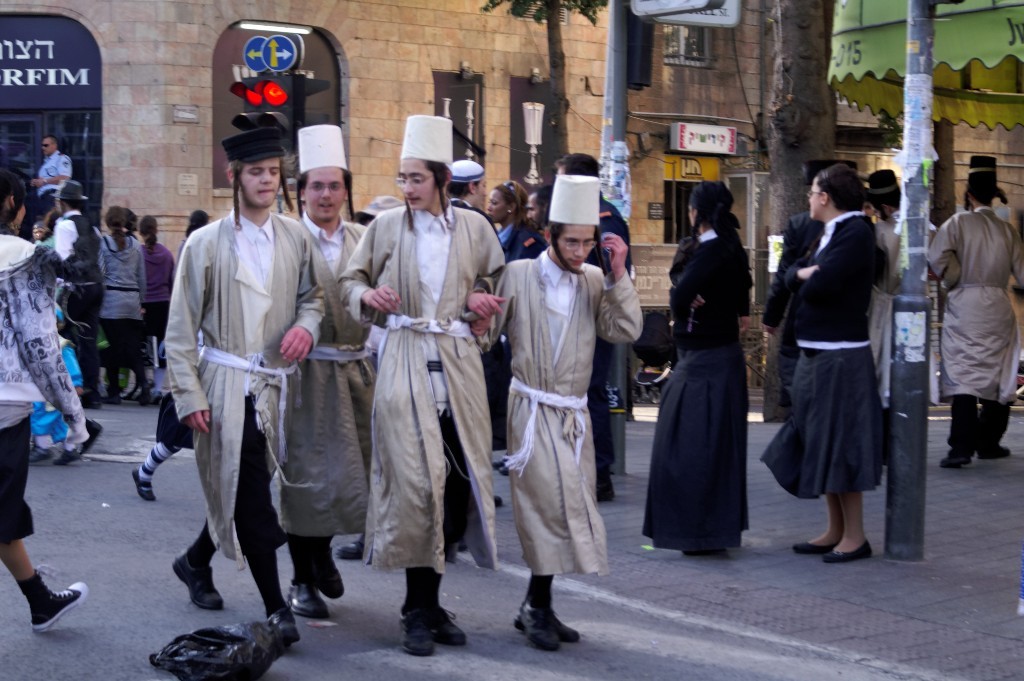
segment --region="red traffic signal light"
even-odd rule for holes
[[[263,79],[265,80],[246,79],[246,81],[236,82],[231,85],[229,92],[245,100],[246,104],[252,107],[261,107],[265,105],[273,107],[281,107],[286,105],[290,98],[288,90],[275,80]]]

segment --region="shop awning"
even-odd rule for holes
[[[1024,0],[966,0],[959,5],[938,4],[935,25],[933,119],[967,123],[973,127],[1002,125],[1008,129],[1024,122]],[[903,110],[903,77],[906,71],[907,39],[906,22],[907,4],[905,0],[840,0],[836,2],[829,80],[832,88],[859,108],[867,107],[876,115],[884,112],[897,117]]]

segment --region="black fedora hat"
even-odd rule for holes
[[[997,190],[997,161],[995,157],[982,155],[972,155],[970,160],[967,184],[969,190],[974,190],[981,193],[990,195]]]
[[[83,187],[79,182],[72,180],[66,180],[59,189],[55,198],[59,200],[72,201],[80,201],[89,199],[83,193]]]
[[[900,188],[894,171],[887,169],[881,169],[868,176],[868,198],[874,204],[898,205],[901,195]]]

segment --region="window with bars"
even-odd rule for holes
[[[692,26],[664,26],[664,61],[665,65],[707,67],[711,65],[710,42],[710,34],[706,27]]]
[[[526,19],[533,21],[537,11],[543,4],[543,0],[539,0],[533,2],[527,11],[520,19]],[[560,23],[567,26],[569,22],[569,10],[563,6],[559,12]]]

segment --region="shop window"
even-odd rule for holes
[[[665,65],[707,67],[711,65],[710,42],[710,33],[705,27],[691,26],[664,26],[664,61]]]

